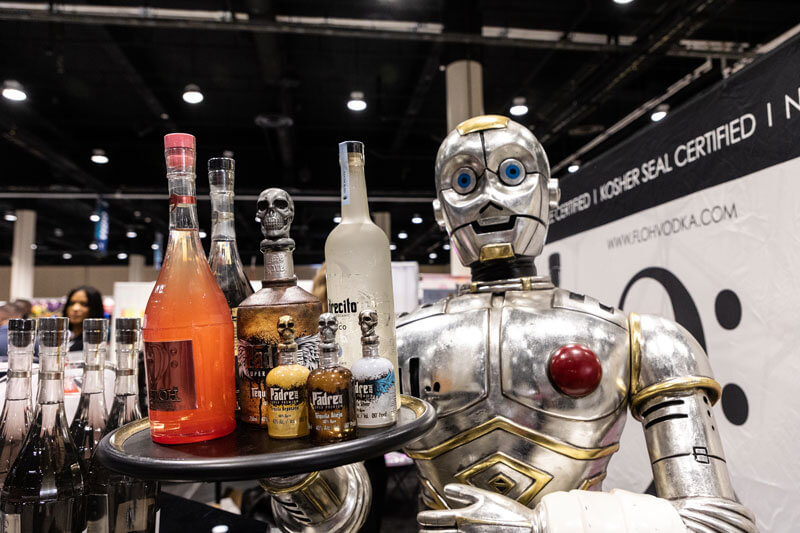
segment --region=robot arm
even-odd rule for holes
[[[268,478],[260,481],[261,486],[272,496],[272,510],[278,526],[282,531],[296,533],[356,533],[363,524],[371,505],[371,485],[363,463],[356,463],[327,470],[294,476]]]
[[[720,397],[720,386],[714,379],[708,359],[702,348],[688,332],[676,323],[659,317],[631,314],[629,319],[631,339],[631,412],[643,425],[657,493],[661,498],[668,499],[677,510],[689,531],[708,532],[756,532],[754,516],[738,502],[731,483],[712,406]]]

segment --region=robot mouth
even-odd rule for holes
[[[479,221],[474,221],[470,224],[473,230],[476,234],[482,234],[510,230],[514,228],[517,219],[517,215],[511,215],[513,216],[493,217],[483,220],[483,224]],[[503,220],[500,222],[487,224],[486,222],[492,222],[495,220]]]

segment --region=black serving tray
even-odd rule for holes
[[[313,444],[309,438],[286,440],[269,439],[266,430],[240,423],[232,434],[218,439],[197,443],[178,445],[161,445],[151,441],[148,418],[125,425],[110,433],[99,444],[97,456],[104,465],[115,471],[140,478],[175,481],[227,481],[256,479],[264,477],[300,474],[361,461],[399,448],[421,436],[433,427],[436,421],[435,410],[427,401],[402,395],[396,425],[378,429],[357,429],[356,439],[325,445]]]

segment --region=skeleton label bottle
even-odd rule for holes
[[[376,332],[378,319],[376,311],[369,309],[359,312],[359,323],[362,334],[361,338],[363,357],[353,364],[352,369],[358,428],[376,428],[388,426],[395,423],[397,410],[395,376],[395,366],[390,360],[379,355],[379,338]]]
[[[320,346],[320,366],[309,374],[307,382],[310,410],[310,420],[312,440],[318,443],[326,443],[342,441],[353,437],[356,425],[351,371],[338,364],[338,346],[336,342],[336,332],[338,328],[336,317],[330,313],[325,313],[320,316],[319,324]]]
[[[379,322],[377,333],[382,339],[384,356],[397,366],[397,352],[395,336],[395,322],[390,248],[387,236],[370,218],[364,171],[364,144],[356,141],[348,141],[339,144],[339,159],[342,179],[341,222],[327,238],[325,248],[328,310],[337,316],[340,333],[338,339],[342,349],[341,364],[349,369],[361,356],[358,314],[365,309],[372,309],[376,311]]]
[[[295,340],[295,324],[291,316],[285,315],[279,318],[277,329],[281,339],[278,345],[279,359],[279,365],[271,370],[266,377],[266,382],[268,393],[268,433],[271,438],[286,439],[303,437],[309,434],[307,396],[306,385],[309,373],[308,368],[298,363],[298,346]]]
[[[240,303],[237,312],[237,385],[240,410],[238,414],[240,421],[264,427],[268,426],[268,391],[266,383],[267,374],[275,366],[280,335],[276,326],[280,317],[286,315],[293,317],[298,361],[309,370],[317,367],[319,357],[317,327],[321,309],[320,300],[297,285],[292,254],[296,243],[288,236],[294,215],[293,199],[284,190],[272,188],[264,191],[259,195],[257,216],[265,239],[261,243],[261,250],[264,255],[264,276],[261,289]]]

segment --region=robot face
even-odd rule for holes
[[[288,238],[290,227],[294,217],[294,204],[292,199],[288,193],[281,189],[275,188],[271,188],[263,191],[260,195],[257,204],[257,216],[261,219],[262,232],[265,237],[269,239],[276,240],[282,238]]]
[[[359,314],[359,322],[362,332],[362,334],[364,337],[373,335],[378,322],[377,313],[375,310],[368,309],[363,311]]]
[[[438,222],[449,234],[464,265],[519,256],[535,256],[540,253],[545,241],[549,211],[557,206],[559,192],[557,182],[549,178],[549,165],[542,146],[527,128],[505,117],[495,116],[480,116],[463,122],[445,138],[438,152],[436,163],[436,178],[437,198],[434,202],[434,212]]]
[[[319,322],[319,333],[321,338],[321,342],[326,343],[333,343],[335,340],[335,335],[338,328],[337,320],[334,314],[330,313],[324,313],[320,315]]]
[[[284,315],[279,318],[277,329],[283,343],[289,343],[293,342],[294,338],[295,325],[292,317],[288,315]]]

